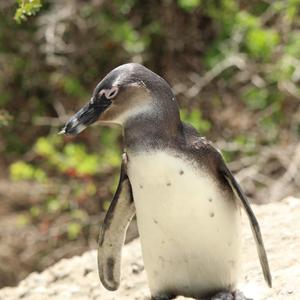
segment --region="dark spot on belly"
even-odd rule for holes
[[[179,172],[180,175],[183,175],[184,173],[183,169],[182,171],[181,169]]]
[[[143,189],[143,185],[140,184],[139,187],[141,189]]]
[[[158,221],[155,219],[153,219],[153,222],[156,224],[158,224]]]
[[[84,271],[83,277],[84,276],[86,276],[93,271],[93,270],[89,268],[85,268]]]
[[[167,186],[171,186],[171,182],[167,182],[166,184]]]
[[[230,267],[235,267],[236,262],[233,260],[229,260],[228,263],[232,266]]]
[[[135,263],[133,263],[132,268],[132,273],[134,274],[138,274],[142,272],[144,268],[142,265]]]
[[[209,198],[208,201],[211,202],[214,200],[211,198]]]
[[[209,214],[212,219],[215,215],[214,212],[210,212],[210,214]]]

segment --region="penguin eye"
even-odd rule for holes
[[[116,87],[113,87],[109,90],[106,92],[106,97],[107,99],[111,99],[115,97],[117,94],[119,89],[117,88],[119,87],[114,86]]]
[[[100,91],[98,95],[101,97],[104,94],[107,99],[111,99],[115,97],[117,94],[119,90],[119,88],[115,86],[110,89],[104,89]]]

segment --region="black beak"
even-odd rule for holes
[[[105,98],[94,101],[92,97],[91,101],[82,108],[73,116],[72,116],[66,124],[64,128],[58,134],[62,134],[74,136],[78,134],[84,130],[87,127],[92,124],[99,119],[100,116],[106,109],[111,103],[111,101],[110,100]]]

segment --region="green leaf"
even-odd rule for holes
[[[280,39],[279,35],[275,30],[269,29],[262,29],[256,28],[258,29],[253,29],[251,30],[247,33],[245,43],[246,43],[246,47],[250,54],[252,54],[255,58],[259,58],[260,59],[265,60],[269,58],[273,51],[275,46],[279,45]]]
[[[26,21],[28,17],[29,17],[36,14],[41,8],[42,6],[42,1],[40,0],[18,0],[19,7],[18,8],[16,11],[14,18],[16,22],[20,24],[21,23],[24,21]]]
[[[268,106],[266,105],[268,104],[267,99],[269,95],[268,90],[266,89],[253,87],[249,87],[243,94],[242,99],[248,106],[249,108],[254,110],[259,109],[263,109]]]
[[[10,172],[10,177],[13,181],[26,180],[35,180],[39,182],[44,182],[47,180],[47,176],[45,172],[41,169],[35,167],[30,164],[23,161],[17,161],[13,163],[12,163],[9,168]]]
[[[260,26],[260,22],[259,18],[253,15],[246,11],[242,10],[243,11],[239,11],[236,16],[236,25],[235,25],[237,29],[244,29],[257,28]]]
[[[50,198],[47,202],[47,211],[52,212],[52,213],[60,210],[61,206],[60,200],[56,198]]]
[[[73,222],[73,223],[68,224],[67,229],[67,234],[69,239],[72,240],[76,239],[79,235],[81,232],[81,224]]]
[[[189,123],[195,127],[201,134],[207,133],[211,128],[211,123],[207,120],[203,119],[201,112],[198,110],[195,109],[190,112],[188,112],[185,110],[181,110],[180,113],[181,119],[185,122]]]
[[[89,217],[88,213],[84,210],[80,209],[76,209],[72,211],[71,210],[71,215],[73,218],[83,222],[83,221],[87,221]]]
[[[295,31],[290,33],[289,34],[289,39],[288,43],[285,48],[286,53],[287,53],[292,56],[297,58],[300,59],[300,31]]]
[[[44,137],[41,137],[40,139],[39,137],[34,147],[35,152],[40,155],[48,158],[55,154],[55,148],[48,138]]]
[[[24,227],[29,224],[30,224],[30,217],[26,214],[20,214],[18,217],[16,222],[18,227]]]
[[[32,217],[36,218],[40,216],[41,214],[41,210],[38,206],[34,206],[30,208],[30,213]]]
[[[199,6],[200,6],[201,2],[201,0],[177,0],[177,4],[184,10],[190,12],[192,11]]]
[[[34,176],[34,170],[33,166],[22,161],[19,161],[15,162],[10,165],[10,175],[11,179],[15,181],[27,179],[32,179]]]

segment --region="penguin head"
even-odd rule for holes
[[[83,107],[73,116],[68,121],[60,133],[68,135],[76,135],[90,125],[96,122],[104,124],[117,124],[123,126],[130,120],[134,118],[141,118],[150,114],[155,115],[162,115],[165,110],[169,112],[178,110],[175,102],[175,98],[168,83],[162,78],[142,65],[134,63],[129,63],[120,66],[114,69],[103,78],[96,87],[89,102]]]

